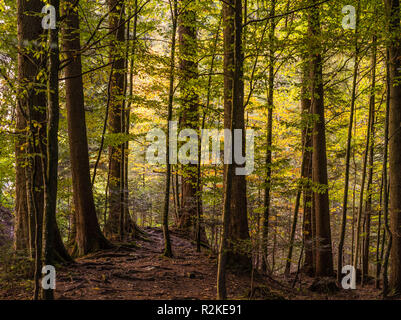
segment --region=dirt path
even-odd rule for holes
[[[216,259],[206,253],[197,253],[194,247],[189,241],[172,234],[172,245],[175,256],[172,260],[162,257],[163,241],[161,230],[148,227],[145,231],[149,241],[140,240],[137,244],[139,248],[132,249],[126,248],[120,248],[108,251],[104,251],[76,260],[76,265],[60,270],[57,276],[56,298],[61,299],[178,299],[216,299]],[[249,276],[229,275],[228,280],[231,298],[241,298],[249,284]]]
[[[201,253],[196,252],[194,244],[173,232],[171,235],[174,258],[170,259],[162,257],[163,245],[163,236],[160,229],[152,228],[144,228],[146,240],[137,240],[135,248],[121,247],[106,251],[102,251],[76,260],[74,264],[57,269],[57,286],[55,294],[55,299],[94,300],[164,300],[175,299],[180,300],[187,299],[214,300],[216,296],[216,282],[217,266],[216,257],[211,255],[208,250],[203,249]],[[295,288],[291,288],[294,275],[289,278],[277,274],[272,278],[265,276],[259,276],[254,279],[253,294],[253,299],[266,299],[321,300],[341,300],[380,299],[380,292],[371,284],[364,287],[358,286],[357,290],[340,290],[329,295],[310,291],[314,279],[301,274]],[[227,274],[228,299],[248,299],[251,280],[249,274]],[[6,290],[2,289],[0,284],[0,299],[32,299],[32,280],[26,287],[26,280],[21,280],[12,287]]]

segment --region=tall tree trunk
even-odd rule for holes
[[[70,7],[77,3],[75,0],[66,0],[67,8],[65,8],[67,14],[63,42],[64,50],[69,61],[65,68],[65,74],[66,102],[69,142],[75,214],[76,235],[75,239],[76,247],[73,254],[84,255],[100,249],[109,248],[111,245],[101,233],[96,213],[90,176],[88,147],[85,116],[81,58],[80,52],[81,48],[80,44],[79,21],[78,13]]]
[[[122,122],[124,102],[122,98],[124,96],[125,70],[126,65],[124,48],[125,34],[125,26],[122,22],[124,17],[124,2],[121,0],[108,0],[110,14],[109,21],[109,27],[112,32],[112,37],[110,45],[110,59],[113,63],[113,72],[111,77],[110,90],[110,104],[108,121],[109,129],[109,133],[115,137],[115,140],[109,148],[109,172],[110,176],[109,187],[109,215],[106,227],[106,235],[114,239],[123,237],[120,228],[120,224],[123,218],[122,215],[123,211],[121,190],[123,182],[121,174],[123,165],[121,160],[123,151],[124,144],[119,143],[118,135],[123,133]]]
[[[17,102],[19,105],[16,109],[16,132],[17,132],[15,144],[16,172],[15,195],[15,228],[14,233],[15,243],[14,245],[16,250],[28,250],[29,252],[32,247],[30,236],[30,224],[28,211],[27,194],[26,181],[27,179],[24,166],[26,160],[25,156],[26,152],[24,149],[24,145],[26,141],[26,127],[27,123],[25,118],[21,111],[20,98]]]
[[[40,0],[18,0],[17,5],[18,43],[20,50],[18,56],[18,74],[19,90],[17,106],[17,128],[21,133],[16,142],[16,156],[17,160],[16,177],[16,245],[17,249],[29,249],[31,257],[35,257],[35,247],[40,253],[44,202],[43,185],[43,168],[41,159],[45,149],[46,125],[46,105],[45,84],[42,77],[38,80],[37,76],[46,66],[45,55],[36,53],[41,49],[34,46],[39,43],[44,31],[41,25],[41,18],[29,13],[34,12],[41,12],[43,4]],[[26,49],[33,46],[33,50]]]
[[[312,218],[312,205],[313,199],[311,186],[312,176],[312,137],[311,108],[311,103],[310,94],[308,88],[308,80],[309,72],[308,63],[304,57],[301,93],[301,107],[303,128],[302,131],[302,143],[304,146],[303,154],[304,170],[303,203],[303,241],[305,249],[305,257],[303,267],[305,273],[311,276],[314,274],[315,267],[314,260],[313,237],[315,232],[312,230],[315,225]]]
[[[180,95],[181,105],[179,111],[180,125],[181,129],[191,129],[198,130],[198,121],[199,117],[198,104],[198,96],[196,92],[196,83],[198,75],[197,56],[196,13],[195,2],[191,0],[180,0],[180,12],[178,20],[179,69],[180,89]],[[180,210],[179,225],[177,226],[190,235],[192,239],[196,239],[196,230],[197,200],[197,173],[199,164],[192,164],[190,163],[182,166],[182,210]]]
[[[244,150],[244,141],[245,137],[244,124],[244,95],[243,72],[242,31],[242,4],[240,0],[229,0],[223,4],[224,45],[224,128],[231,129],[231,122],[236,126],[232,129],[242,129],[242,150]],[[232,182],[232,196],[230,196],[231,210],[229,217],[228,244],[230,249],[227,255],[227,261],[228,265],[251,270],[251,260],[248,256],[248,252],[243,252],[244,243],[250,240],[249,234],[247,214],[246,183],[245,176],[233,175]],[[235,100],[236,112],[232,112],[234,101]],[[229,166],[225,165],[225,175]],[[236,86],[236,92],[233,87]],[[234,247],[239,248],[234,250]]]
[[[55,228],[57,228],[56,214],[57,200],[58,164],[58,139],[59,117],[59,80],[58,76],[59,68],[59,29],[57,25],[55,29],[49,29],[50,51],[48,81],[48,86],[47,90],[48,98],[47,102],[48,106],[47,147],[47,166],[44,175],[45,188],[44,197],[44,265],[55,265]],[[52,288],[42,289],[42,298],[46,300],[54,300],[54,291]],[[49,3],[54,6],[56,13],[56,21],[58,20],[60,7],[59,0],[53,0]],[[61,242],[64,253],[70,261],[70,258],[62,242]],[[61,241],[61,238],[57,240]]]
[[[232,138],[234,135],[234,129],[239,127],[239,122],[241,125],[241,117],[236,116],[236,114],[242,114],[242,127],[243,125],[243,82],[242,78],[243,74],[242,32],[242,0],[235,0],[223,4],[223,21],[225,28],[224,32],[225,60],[225,78],[228,71],[233,70],[232,77],[232,85],[225,89],[225,99],[227,94],[226,90],[232,87],[232,96],[230,110],[230,120],[227,124],[226,100],[225,103],[225,128],[228,123]],[[232,242],[234,233],[232,229],[232,221],[236,219],[232,218],[238,208],[232,206],[232,201],[238,194],[235,189],[235,177],[235,167],[234,160],[233,162],[226,165],[223,212],[223,230],[220,243],[218,263],[217,286],[217,298],[221,300],[227,298],[226,281],[226,270],[228,259],[236,256],[240,259],[245,257],[232,252]],[[231,155],[235,155],[235,143],[230,143]],[[229,43],[232,39],[233,47],[234,51],[232,57]],[[235,66],[230,70],[229,66]],[[243,261],[237,260],[237,264]],[[230,61],[233,64],[226,64]],[[249,239],[248,229],[247,234]],[[233,38],[231,33],[234,34]],[[246,222],[246,228],[248,227]]]
[[[300,202],[302,190],[301,186],[298,186],[296,197],[294,212],[293,220],[292,224],[290,237],[288,254],[287,256],[284,274],[287,276],[290,275],[293,250],[295,238],[297,224],[299,212]],[[302,162],[301,169],[301,180],[303,176],[303,169],[304,165]],[[303,159],[305,158],[302,155]]]
[[[272,137],[273,119],[274,97],[274,79],[275,71],[274,67],[275,59],[274,55],[275,51],[274,36],[275,38],[275,25],[276,27],[275,19],[270,19],[269,42],[269,70],[267,90],[267,106],[268,110],[267,123],[266,152],[265,165],[266,175],[265,179],[264,202],[263,227],[263,257],[263,267],[262,265],[263,271],[267,271],[268,261],[267,262],[268,252],[268,238],[269,220],[271,209],[271,177],[272,155]],[[275,12],[276,0],[271,0],[270,16],[274,16]]]
[[[389,130],[390,108],[390,89],[391,83],[390,70],[390,66],[389,51],[387,48],[386,53],[386,89],[387,93],[386,100],[386,107],[384,133],[384,151],[382,172],[383,180],[383,188],[384,192],[383,199],[384,203],[383,208],[384,224],[385,230],[388,235],[388,242],[383,262],[383,296],[387,296],[388,292],[388,268],[390,253],[392,245],[392,233],[390,229],[388,215],[389,217],[389,184],[387,171],[388,162]],[[384,246],[385,239],[383,239],[383,250]]]
[[[125,109],[124,122],[125,120],[125,134],[128,136],[130,132],[130,116],[132,101],[131,101],[133,94],[133,71],[136,51],[137,41],[137,37],[138,5],[137,0],[135,0],[134,5],[134,10],[135,14],[133,24],[133,36],[131,40],[129,36],[130,34],[130,22],[128,22],[127,29],[127,56],[130,49],[132,57],[131,55],[129,70],[129,96],[130,98]],[[129,181],[128,177],[129,169],[128,163],[129,159],[129,141],[126,141],[124,149],[124,171],[123,175],[124,181],[124,214],[126,229],[127,234],[132,234],[134,237],[137,227],[135,220],[132,221],[129,208]],[[129,44],[132,40],[131,49]],[[128,63],[128,56],[127,58],[127,65]]]
[[[389,173],[391,178],[390,185],[390,213],[392,238],[391,257],[390,289],[397,294],[401,293],[401,132],[399,129],[401,121],[401,86],[399,80],[401,76],[401,40],[400,11],[400,4],[399,0],[385,0],[389,25],[389,33],[390,42],[389,46],[390,80],[390,98],[389,141]]]
[[[365,187],[366,173],[367,165],[367,161],[369,149],[370,133],[372,117],[372,109],[370,106],[369,110],[368,127],[367,131],[365,148],[364,152],[362,172],[361,185],[359,203],[357,220],[356,233],[355,255],[354,256],[353,266],[358,270],[358,259],[360,258],[359,254],[361,245],[360,242],[361,234],[361,223],[363,208],[363,204]]]
[[[325,130],[324,103],[324,94],[322,70],[322,63],[321,49],[319,43],[321,40],[321,33],[318,0],[311,0],[314,7],[310,9],[309,26],[309,32],[311,39],[310,57],[311,103],[311,109],[314,116],[313,135],[312,180],[318,190],[314,191],[316,231],[316,276],[333,276],[333,267],[331,237],[329,206],[327,166],[326,143]]]
[[[171,241],[169,231],[169,213],[170,191],[171,174],[170,153],[171,146],[170,145],[170,123],[172,119],[174,92],[175,68],[176,37],[177,30],[178,8],[177,0],[170,0],[170,8],[172,23],[172,27],[170,59],[170,72],[169,87],[168,110],[167,124],[166,147],[167,145],[166,154],[166,176],[164,200],[163,217],[164,252],[164,256],[169,257],[173,257],[171,245]]]
[[[373,36],[373,40],[372,47],[373,45],[372,66],[372,74],[370,100],[370,112],[372,113],[370,125],[369,153],[369,168],[368,173],[367,192],[367,196],[365,208],[366,223],[365,227],[364,236],[364,244],[362,262],[362,283],[365,283],[369,273],[369,258],[370,250],[369,252],[370,240],[370,230],[372,211],[373,177],[374,153],[375,119],[375,107],[376,73],[376,65],[377,55],[376,44],[377,46],[376,36]]]
[[[354,113],[356,96],[357,78],[358,77],[359,57],[358,33],[359,29],[359,17],[360,3],[358,0],[357,18],[355,32],[355,42],[354,63],[353,80],[351,96],[351,103],[348,130],[347,144],[346,148],[345,171],[344,192],[342,210],[342,218],[340,238],[338,247],[337,274],[337,281],[340,282],[342,277],[343,254],[343,250],[345,239],[347,218],[348,202],[349,177],[350,165],[351,146],[352,134],[352,129],[354,121]]]

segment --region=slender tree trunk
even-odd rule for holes
[[[60,61],[59,60],[59,28],[57,25],[55,29],[50,29],[49,33],[50,51],[49,65],[48,88],[48,115],[47,138],[47,167],[44,173],[45,190],[44,195],[44,227],[44,265],[54,265],[56,260],[55,257],[57,244],[62,247],[58,250],[61,250],[66,259],[71,260],[64,246],[59,233],[56,220],[57,198],[58,166],[58,139],[59,117],[59,79],[58,74]],[[54,290],[50,288],[46,290],[42,289],[42,297],[46,300],[54,300]],[[54,6],[56,13],[56,21],[58,21],[60,6],[59,0],[53,0],[49,3]],[[64,256],[62,258],[58,260],[64,260]]]
[[[89,159],[85,115],[81,57],[79,53],[81,49],[80,43],[79,22],[77,11],[69,9],[75,2],[75,0],[66,0],[65,2],[68,6],[65,12],[67,12],[63,43],[66,56],[69,61],[65,68],[65,74],[66,102],[69,143],[75,213],[76,235],[75,239],[76,245],[73,253],[79,255],[84,255],[97,250],[111,247],[111,245],[104,237],[100,230],[95,207],[89,169]]]
[[[394,294],[401,294],[401,132],[399,128],[401,121],[401,86],[399,80],[401,76],[401,49],[400,0],[385,0],[389,25],[389,34],[390,42],[389,46],[390,96],[389,141],[389,158],[390,192],[390,221],[392,236],[391,259],[390,288]]]
[[[119,134],[123,133],[122,123],[122,119],[124,112],[124,97],[125,69],[126,64],[125,59],[124,45],[125,39],[125,26],[122,22],[124,17],[124,2],[121,0],[108,0],[109,9],[110,11],[109,26],[110,30],[116,30],[113,34],[110,46],[110,61],[113,61],[113,73],[111,78],[110,91],[110,105],[108,121],[109,129],[110,134],[117,136]],[[122,220],[122,197],[121,192],[123,183],[121,174],[123,165],[121,160],[123,151],[124,144],[114,141],[109,148],[109,157],[110,165],[109,170],[110,174],[109,189],[109,217],[106,226],[106,235],[115,239],[125,236],[120,232],[120,224]]]
[[[380,288],[380,278],[382,263],[383,251],[385,239],[385,237],[383,238],[383,242],[381,245],[381,239],[383,236],[381,232],[382,226],[383,201],[383,175],[381,178],[380,193],[380,197],[379,201],[380,209],[378,215],[377,235],[376,240],[376,256],[375,254],[376,262],[376,267],[375,284],[375,288],[378,289]]]
[[[343,249],[345,240],[348,204],[349,175],[350,167],[351,144],[352,138],[352,133],[354,118],[354,113],[356,97],[357,79],[358,75],[359,61],[359,46],[358,41],[359,21],[359,17],[360,3],[358,0],[357,18],[355,32],[355,42],[354,63],[353,82],[352,86],[351,101],[350,113],[348,129],[348,133],[346,150],[344,192],[342,210],[342,217],[341,230],[338,248],[337,273],[337,281],[340,282],[342,277],[343,255]]]
[[[224,45],[224,128],[229,129],[232,121],[235,125],[234,129],[242,129],[242,150],[245,150],[244,104],[243,63],[242,40],[242,23],[237,22],[235,19],[242,19],[242,9],[237,13],[233,7],[242,6],[241,1],[230,0],[223,5]],[[243,248],[246,247],[246,243],[250,241],[248,224],[246,190],[246,183],[245,176],[234,174],[232,182],[231,210],[228,234],[228,242],[230,250],[227,255],[228,266],[251,271],[251,260],[248,252],[244,252]],[[233,99],[237,99],[236,112],[232,112]],[[234,81],[238,81],[237,91],[234,91]],[[228,165],[224,166],[225,175],[228,169]],[[234,79],[235,72],[237,72],[238,79]],[[236,119],[232,119],[233,114]]]
[[[274,45],[275,31],[276,24],[274,19],[270,19],[269,42],[269,73],[268,78],[267,101],[268,114],[267,119],[266,156],[265,160],[266,172],[264,196],[264,206],[262,244],[263,242],[263,271],[267,271],[268,261],[267,262],[268,252],[268,238],[269,220],[271,208],[271,177],[272,155],[272,136],[273,120],[274,98],[274,79],[275,71],[274,67],[275,59],[274,55],[275,51]],[[271,0],[270,17],[275,15],[276,0]]]
[[[377,55],[376,44],[377,46],[376,36],[374,36],[372,46],[373,46],[372,67],[372,78],[370,98],[370,109],[372,114],[371,118],[370,127],[369,152],[369,164],[368,177],[367,194],[367,198],[365,208],[366,224],[364,234],[364,245],[363,249],[362,266],[362,284],[364,284],[369,274],[369,258],[370,250],[369,252],[370,242],[370,230],[372,211],[373,177],[374,153],[375,121],[375,107],[376,73],[376,65]]]
[[[132,103],[131,101],[133,94],[133,73],[137,42],[137,29],[138,13],[137,15],[138,5],[137,0],[135,0],[134,5],[134,10],[136,13],[134,17],[133,26],[133,34],[131,52],[132,56],[130,60],[129,87],[129,100],[125,112],[125,133],[128,138],[130,131],[130,115]],[[125,187],[124,192],[124,213],[125,221],[127,229],[127,233],[135,236],[135,232],[137,228],[136,222],[131,220],[131,217],[129,209],[129,181],[128,176],[129,168],[128,164],[129,160],[129,141],[125,142],[124,163],[124,183]],[[130,25],[128,22],[127,29],[127,41],[129,43]],[[131,50],[129,44],[127,44],[127,51]]]
[[[170,198],[171,165],[170,162],[170,151],[171,147],[169,142],[170,138],[170,123],[172,120],[173,103],[174,95],[175,66],[175,61],[176,39],[177,28],[178,8],[177,0],[171,0],[170,3],[172,26],[170,62],[170,78],[169,91],[168,110],[167,127],[166,144],[167,148],[166,153],[166,173],[165,196],[164,200],[163,221],[164,247],[164,256],[169,257],[173,257],[171,242],[168,225],[169,206]]]
[[[365,148],[363,161],[362,176],[359,203],[357,220],[356,233],[355,255],[354,256],[353,266],[358,270],[358,259],[360,258],[359,254],[360,246],[361,248],[360,242],[361,234],[361,223],[363,208],[363,204],[365,187],[366,173],[367,165],[367,161],[369,149],[369,144],[371,132],[370,129],[371,129],[372,113],[372,109],[370,106],[369,111],[368,127],[367,131]]]
[[[181,105],[178,113],[180,120],[180,127],[183,129],[191,129],[198,130],[198,121],[199,117],[198,102],[198,96],[196,92],[197,80],[198,75],[197,56],[196,13],[195,2],[191,0],[180,0],[180,14],[178,20],[179,69],[180,89],[180,97]],[[197,193],[197,174],[199,163],[190,163],[182,166],[182,210],[180,211],[179,228],[188,233],[192,239],[196,239]]]
[[[314,233],[313,229],[314,223],[312,212],[312,206],[313,200],[311,184],[312,178],[312,137],[311,104],[310,93],[308,89],[308,82],[309,70],[306,58],[303,58],[303,69],[301,93],[301,108],[303,128],[302,131],[302,143],[304,146],[303,154],[304,170],[303,203],[303,210],[304,214],[303,221],[303,241],[305,249],[305,256],[303,268],[305,273],[311,276],[314,274],[315,267],[314,260],[313,237]]]
[[[290,274],[291,268],[292,256],[295,238],[297,224],[299,212],[300,202],[302,190],[302,185],[303,181],[302,181],[305,175],[305,158],[304,154],[305,152],[303,147],[302,157],[300,182],[298,182],[298,189],[297,191],[295,204],[293,220],[291,230],[289,246],[289,249],[286,261],[285,270],[284,274],[287,276]]]
[[[41,48],[35,48],[34,43],[38,43],[43,33],[40,17],[30,14],[30,12],[41,12],[43,5],[40,0],[18,0],[17,7],[18,44],[20,50],[18,56],[18,73],[19,91],[17,105],[17,128],[21,133],[16,142],[16,156],[17,160],[16,177],[16,245],[17,249],[29,249],[31,257],[35,258],[36,247],[40,253],[44,201],[43,200],[43,168],[41,159],[45,149],[46,125],[46,114],[45,109],[46,105],[45,84],[42,79],[38,79],[37,75],[45,68],[46,62],[44,54],[37,54]],[[29,45],[34,50],[26,50]]]

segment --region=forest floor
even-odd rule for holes
[[[123,246],[118,247],[112,250],[102,251],[77,259],[75,263],[58,269],[55,299],[94,300],[152,300],[189,299],[212,300],[216,298],[216,282],[217,266],[216,257],[204,248],[201,253],[196,252],[196,247],[188,240],[182,238],[176,233],[172,232],[171,236],[174,258],[170,259],[162,257],[163,245],[163,237],[160,229],[152,228],[145,228],[145,239],[138,240],[134,248]],[[327,294],[317,293],[310,290],[313,279],[300,274],[295,288],[291,288],[293,274],[290,278],[278,277],[271,278],[259,275],[255,276],[253,283],[253,299],[289,299],[296,300],[305,299],[309,300],[342,299],[352,300],[369,299],[380,299],[380,292],[370,284],[356,290],[341,290],[335,293]],[[228,299],[249,299],[251,280],[250,275],[229,273],[227,277]],[[29,299],[32,291],[16,285],[15,290],[2,290],[0,284],[0,299]]]

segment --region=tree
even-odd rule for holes
[[[178,18],[179,56],[179,72],[181,100],[181,105],[178,113],[180,121],[180,128],[198,130],[198,120],[199,116],[198,105],[198,96],[196,91],[197,69],[197,59],[196,10],[194,0],[181,0],[180,13]],[[192,239],[195,239],[196,233],[195,226],[197,211],[196,201],[197,187],[197,168],[200,164],[190,163],[182,166],[182,205],[179,220],[179,227],[189,233]]]
[[[74,253],[78,255],[84,255],[100,249],[110,248],[111,244],[107,241],[101,232],[96,213],[90,176],[88,147],[84,103],[84,94],[83,87],[80,38],[79,27],[79,18],[76,8],[79,2],[72,0],[65,0],[66,25],[64,31],[63,47],[68,61],[65,67],[65,80],[66,102],[71,169],[75,210],[76,232]]]
[[[45,150],[44,139],[46,135],[46,114],[45,109],[46,103],[45,86],[43,77],[38,79],[39,72],[45,67],[46,60],[43,54],[35,56],[35,50],[40,50],[33,45],[40,43],[43,32],[40,17],[27,14],[27,12],[40,12],[42,8],[42,2],[38,0],[27,1],[21,0],[17,2],[18,39],[21,50],[18,56],[18,78],[19,86],[16,114],[16,124],[19,135],[16,142],[16,157],[17,161],[16,172],[16,215],[17,219],[16,228],[16,249],[29,249],[31,256],[35,257],[35,248],[41,248],[42,221],[43,217],[43,169],[40,155]]]
[[[390,185],[390,221],[392,237],[391,257],[390,290],[396,294],[401,292],[401,237],[400,233],[401,227],[401,165],[401,133],[399,129],[399,124],[401,121],[401,85],[398,83],[401,76],[401,37],[400,14],[400,4],[399,0],[385,0],[388,24],[389,38],[388,48],[389,52],[390,98],[389,131],[389,163]]]
[[[343,250],[345,238],[348,203],[349,178],[350,164],[351,146],[352,134],[352,130],[354,119],[354,115],[356,96],[357,78],[358,74],[359,60],[359,49],[360,51],[358,40],[359,16],[359,9],[360,3],[358,0],[357,18],[356,22],[355,37],[354,69],[353,76],[353,80],[351,96],[351,105],[349,123],[348,128],[347,147],[346,151],[345,168],[345,180],[343,201],[342,210],[342,216],[341,231],[338,249],[337,272],[337,281],[340,282],[342,273],[339,271],[342,270],[343,258]]]
[[[173,0],[169,2],[170,4],[170,11],[172,22],[172,27],[170,55],[170,64],[169,85],[168,106],[167,127],[169,128],[172,118],[174,91],[175,69],[176,36],[177,31],[178,15],[178,5],[177,0]],[[168,129],[166,137],[166,172],[165,191],[164,196],[163,219],[164,250],[164,256],[168,257],[172,257],[173,255],[171,246],[171,242],[168,225],[170,194],[171,171],[170,156],[170,152],[171,148],[170,143],[170,134]]]
[[[276,23],[274,18],[270,18],[269,41],[269,55],[268,70],[267,101],[268,114],[267,125],[267,134],[266,141],[267,145],[265,162],[266,168],[266,173],[264,195],[264,205],[263,228],[263,243],[264,255],[263,253],[264,261],[264,265],[263,269],[266,269],[268,265],[267,259],[268,253],[268,238],[269,220],[271,208],[270,206],[271,198],[270,191],[271,193],[271,181],[272,153],[273,121],[274,95],[274,86],[275,70],[274,66],[275,60],[275,52],[274,43]],[[274,17],[275,13],[276,1],[272,0],[270,10],[270,16]]]
[[[315,250],[313,242],[315,233],[315,223],[312,205],[313,199],[311,184],[312,176],[312,146],[311,101],[308,88],[308,70],[309,72],[308,62],[304,56],[302,69],[301,98],[302,132],[303,158],[304,169],[303,178],[305,179],[303,189],[303,242],[305,249],[305,256],[303,268],[305,273],[313,276],[315,268]]]
[[[375,133],[375,99],[376,81],[377,45],[376,37],[374,34],[372,44],[373,45],[372,52],[372,68],[370,102],[369,107],[371,115],[371,120],[369,124],[370,128],[369,146],[368,155],[369,161],[368,172],[367,193],[367,197],[365,207],[365,225],[363,246],[362,265],[362,283],[365,283],[369,274],[369,266],[370,244],[370,237],[371,221],[373,210],[372,200],[373,194],[374,155],[375,147],[374,143]]]
[[[123,101],[125,81],[125,68],[126,64],[123,46],[125,40],[124,13],[124,2],[120,0],[108,0],[108,4],[110,13],[109,22],[109,28],[112,33],[112,37],[110,45],[110,60],[112,63],[112,71],[110,87],[110,104],[108,121],[109,131],[110,135],[114,138],[109,148],[109,217],[106,226],[106,234],[112,238],[123,237],[122,230],[120,225],[123,220],[122,191],[122,159],[124,144],[120,142],[123,133],[122,122],[124,101]]]
[[[320,18],[318,0],[312,0],[313,7],[310,10],[309,20],[310,50],[310,77],[311,105],[312,115],[314,116],[313,133],[312,141],[313,145],[312,168],[312,179],[314,186],[314,207],[316,223],[316,276],[333,276],[333,270],[329,207],[327,168],[324,105],[324,94],[322,68],[322,61],[321,48],[319,42],[321,39]]]
[[[242,20],[242,13],[238,6],[242,7],[241,1],[231,0],[223,4],[224,45],[224,128],[231,129],[242,129],[242,150],[244,150],[245,143],[244,124],[244,95],[243,72],[242,25],[238,20]],[[248,221],[247,212],[246,185],[245,176],[241,175],[234,175],[232,179],[231,214],[229,214],[230,219],[229,228],[227,236],[230,249],[227,259],[229,265],[241,267],[250,269],[250,260],[247,253],[242,248],[249,239]],[[225,165],[225,176],[229,166]],[[235,103],[235,113],[233,110]],[[224,182],[228,179],[224,177]],[[234,250],[234,246],[239,249]],[[238,166],[234,165],[235,169]]]

